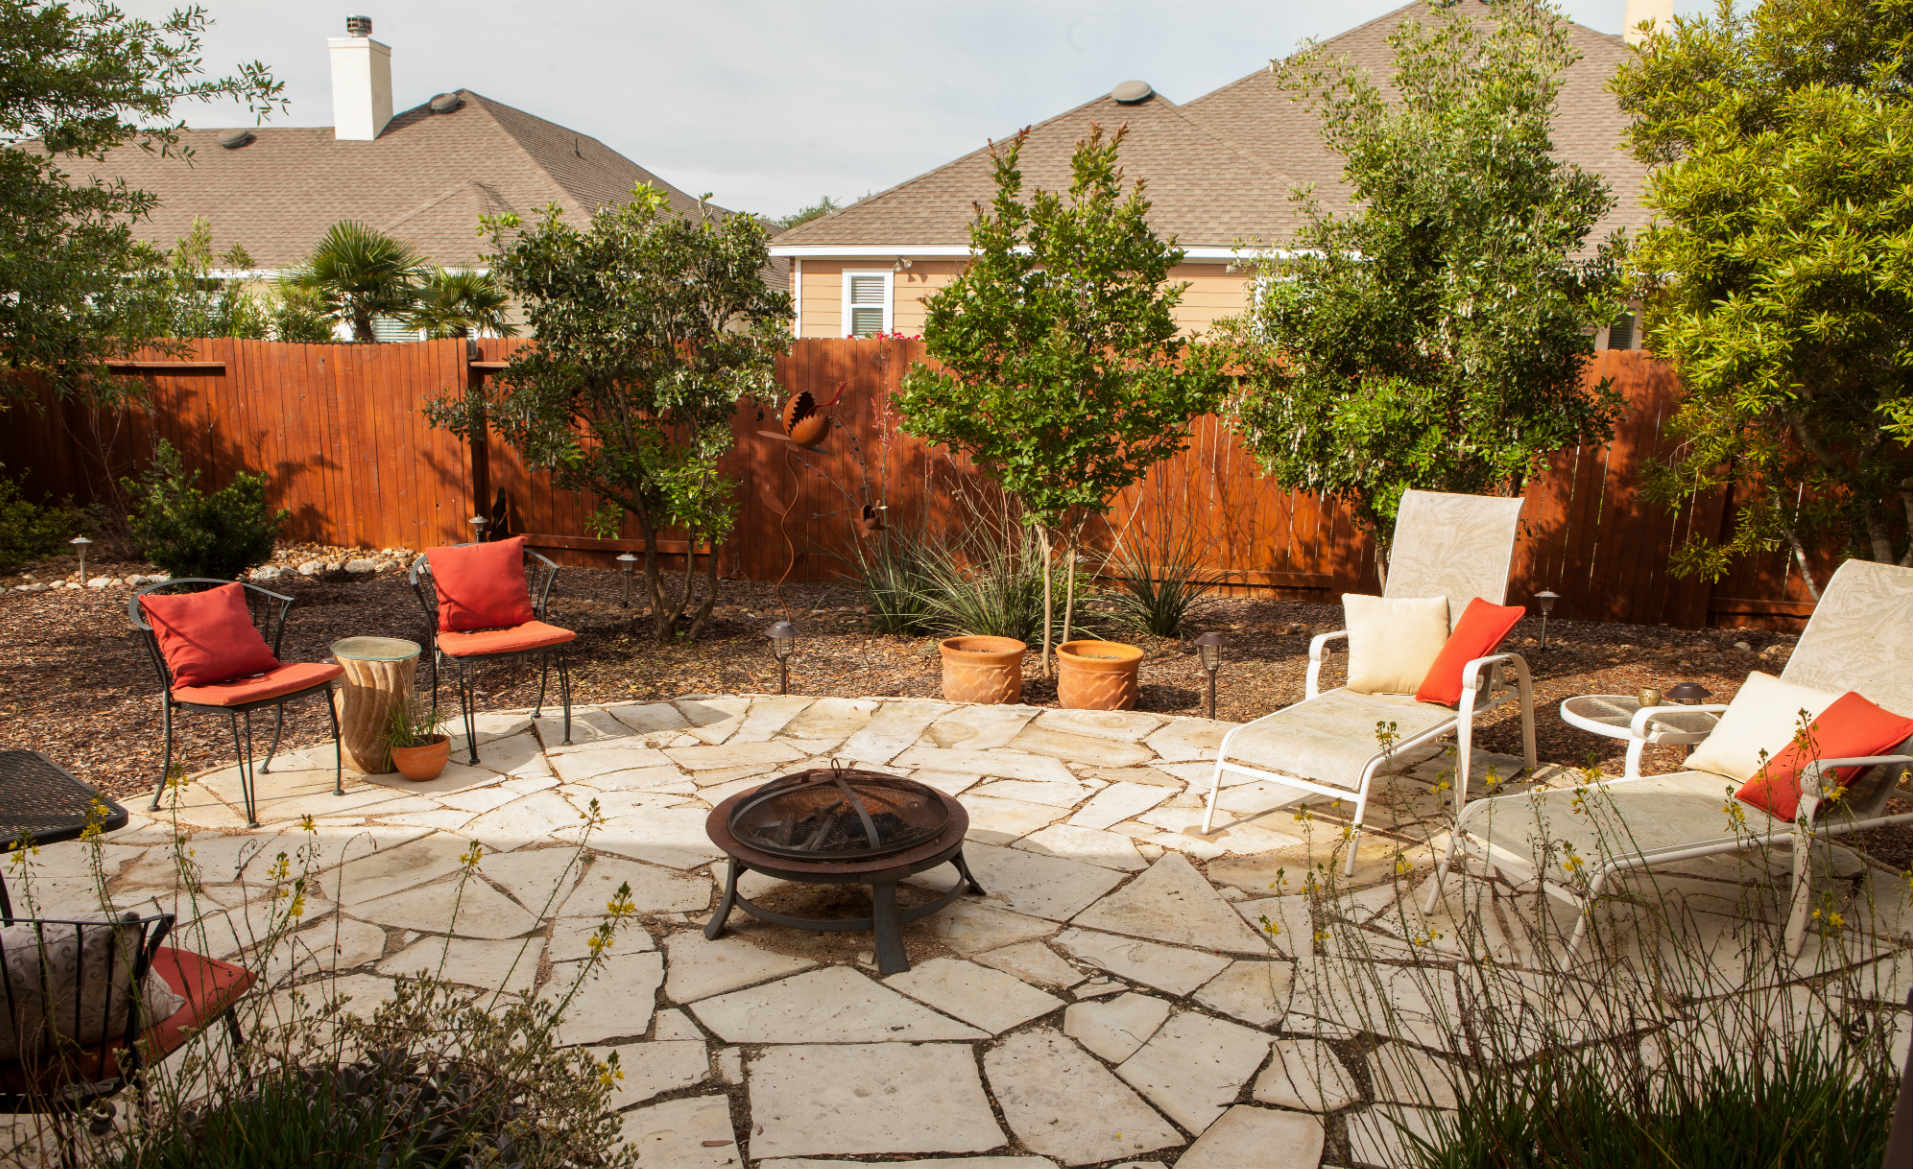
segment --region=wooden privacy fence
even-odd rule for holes
[[[556,488],[495,437],[475,449],[424,422],[424,404],[491,377],[522,341],[352,345],[209,339],[189,342],[186,352],[127,364],[148,384],[148,408],[100,413],[57,402],[9,411],[0,442],[0,462],[44,493],[112,501],[118,477],[142,466],[159,438],[172,442],[216,486],[241,469],[267,473],[273,502],[291,510],[288,538],[344,545],[421,547],[468,537],[467,518],[502,496],[512,529],[570,562],[597,562],[639,546],[632,525],[610,540],[589,535],[598,500]],[[820,579],[844,574],[863,538],[857,517],[868,504],[891,530],[953,536],[991,512],[996,494],[974,468],[900,431],[892,403],[902,374],[925,355],[921,341],[799,340],[778,365],[786,394],[808,389],[822,401],[844,387],[831,435],[816,450],[799,450],[779,438],[776,406],[742,408],[734,422],[737,444],[723,468],[738,484],[738,525],[717,554],[724,575],[757,579]],[[1561,593],[1561,617],[1690,625],[1801,617],[1811,609],[1802,586],[1783,556],[1746,558],[1718,584],[1674,577],[1666,568],[1669,552],[1693,530],[1721,533],[1732,520],[1733,500],[1715,493],[1671,509],[1647,502],[1641,492],[1644,466],[1660,449],[1675,390],[1672,374],[1639,351],[1604,351],[1586,376],[1612,377],[1626,404],[1611,442],[1564,451],[1529,485],[1510,598],[1518,601],[1545,587]],[[1339,592],[1374,589],[1374,550],[1343,505],[1275,486],[1219,420],[1205,416],[1192,426],[1190,447],[1118,498],[1098,539],[1131,538],[1158,558],[1187,543],[1210,572],[1238,587],[1331,599]],[[677,558],[693,550],[679,539],[665,546]]]

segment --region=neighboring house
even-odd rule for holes
[[[194,151],[190,164],[126,145],[89,169],[158,195],[158,207],[135,231],[154,246],[170,249],[199,216],[210,221],[216,251],[239,243],[254,259],[254,271],[223,274],[249,280],[272,279],[299,265],[331,224],[343,219],[359,220],[412,245],[428,262],[451,269],[479,268],[486,241],[477,234],[478,216],[515,211],[529,221],[548,204],[556,204],[576,223],[604,204],[625,202],[638,182],[661,189],[680,213],[694,210],[698,201],[595,139],[462,88],[394,114],[390,47],[371,38],[371,20],[357,16],[347,21],[348,36],[330,38],[334,126],[183,131],[180,141]],[[380,322],[382,338],[412,336],[395,322]],[[90,164],[75,159],[74,170],[87,174]]]
[[[1177,313],[1183,328],[1197,330],[1246,308],[1251,291],[1247,269],[1256,254],[1280,248],[1300,222],[1290,188],[1311,183],[1324,208],[1341,211],[1350,203],[1340,158],[1322,146],[1317,118],[1289,98],[1267,68],[1181,106],[1141,82],[1125,82],[1111,92],[1030,128],[1020,159],[1026,189],[1068,189],[1072,148],[1094,125],[1129,128],[1119,159],[1127,181],[1145,180],[1155,230],[1176,239],[1188,256],[1170,277],[1190,284]],[[922,331],[925,300],[966,267],[973,206],[994,196],[990,151],[986,148],[776,236],[771,255],[789,261],[798,337],[828,337]],[[1553,133],[1560,156],[1606,178],[1618,200],[1595,234],[1641,227],[1647,219],[1640,197],[1646,171],[1622,146],[1627,119],[1605,86],[1629,51],[1626,40],[1576,24],[1571,33],[1582,58],[1564,76]],[[1322,43],[1382,79],[1393,71],[1389,36],[1404,19],[1439,20],[1437,7],[1419,0]],[[1627,24],[1671,17],[1671,3],[1627,0]],[[1632,343],[1616,332],[1616,347]]]

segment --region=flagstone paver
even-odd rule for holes
[[[1005,1139],[984,1093],[973,1051],[965,1044],[882,1043],[770,1047],[751,1061],[747,1073],[753,1128],[750,1146],[753,1157],[982,1151],[1003,1144]]]
[[[1297,883],[1336,846],[1348,810],[1317,800],[1312,824],[1290,812],[1291,792],[1243,777],[1227,777],[1216,834],[1199,831],[1215,747],[1227,725],[1146,713],[961,706],[922,699],[697,696],[579,709],[567,747],[555,711],[480,714],[481,759],[426,783],[349,775],[345,799],[333,796],[330,743],[286,750],[261,785],[263,828],[245,829],[235,768],[217,768],[179,789],[164,816],[134,815],[101,849],[111,892],[123,907],[158,905],[180,916],[174,937],[214,955],[262,961],[273,1009],[338,988],[362,1015],[393,994],[393,973],[439,968],[466,986],[494,987],[523,949],[509,985],[555,999],[577,979],[620,886],[630,888],[625,921],[565,1016],[559,1041],[618,1051],[626,1073],[615,1100],[644,1165],[847,1165],[864,1156],[917,1166],[1318,1164],[1327,1113],[1355,1163],[1394,1163],[1404,1152],[1381,1108],[1397,1097],[1421,1129],[1449,1098],[1434,1082],[1458,1031],[1455,974],[1421,960],[1456,958],[1457,898],[1425,917],[1403,898],[1431,869],[1448,803],[1435,786],[1445,761],[1432,755],[1380,789],[1341,900],[1317,916]],[[737,916],[718,942],[701,936],[724,869],[704,822],[721,798],[831,758],[914,777],[954,796],[971,814],[967,855],[984,888],[903,929],[912,970],[880,980],[867,934],[812,934]],[[43,912],[85,913],[99,908],[82,845],[43,847],[29,882]],[[1668,877],[1729,952],[1744,880],[1699,864]],[[854,891],[797,890],[754,873],[741,882],[747,896],[856,914]],[[256,942],[284,921],[298,873],[308,872],[295,945],[267,955]],[[1485,919],[1491,944],[1520,938],[1521,901],[1503,896]],[[182,889],[171,845],[176,822],[205,884]],[[1842,887],[1892,887],[1849,857]],[[1804,976],[1833,959],[1816,937],[1795,966]],[[1909,976],[1883,973],[1877,998],[1896,1004]],[[956,880],[947,866],[912,879],[934,891]],[[595,802],[598,819],[580,857],[576,841]],[[1625,944],[1630,925],[1604,918],[1600,927]],[[1509,946],[1512,964],[1533,960],[1532,946]]]

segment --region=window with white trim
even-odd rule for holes
[[[845,336],[868,336],[892,332],[892,272],[888,270],[844,271],[843,276],[843,327]]]

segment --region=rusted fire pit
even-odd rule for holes
[[[879,972],[890,975],[910,968],[901,939],[901,925],[931,915],[965,892],[983,893],[961,854],[969,818],[960,803],[936,789],[904,778],[867,771],[832,767],[796,772],[726,799],[711,811],[706,826],[710,840],[730,858],[723,896],[704,933],[712,940],[722,935],[734,905],[763,921],[817,931],[872,930]],[[860,884],[869,886],[872,909],[870,917],[820,919],[796,917],[760,906],[737,893],[740,877],[748,870],[789,881],[816,884]],[[953,863],[962,879],[947,893],[925,904],[900,909],[896,886],[901,879],[944,863]]]

